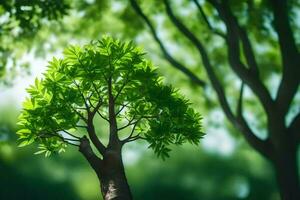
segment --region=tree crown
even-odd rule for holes
[[[18,132],[22,147],[35,141],[39,143],[41,149],[36,153],[45,153],[47,157],[52,152],[63,152],[68,144],[77,145],[83,133],[77,130],[85,127],[89,137],[101,154],[114,142],[119,142],[123,144],[139,139],[145,139],[157,155],[163,157],[168,156],[170,143],[178,145],[187,141],[193,144],[197,144],[202,136],[200,120],[201,116],[191,108],[189,101],[179,94],[173,87],[164,85],[156,70],[149,61],[144,58],[144,53],[129,42],[124,43],[109,37],[105,37],[100,40],[81,47],[72,45],[65,50],[63,59],[53,59],[49,64],[48,69],[41,80],[36,79],[35,84],[26,89],[30,95],[23,104],[23,110],[19,118],[19,124],[21,128]],[[109,140],[107,147],[101,142],[95,130],[94,125],[96,123],[95,116],[103,119],[109,126],[108,136]]]

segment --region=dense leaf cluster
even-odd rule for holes
[[[24,103],[24,108],[19,120],[21,128],[18,132],[21,142],[21,146],[37,141],[41,144],[42,152],[51,152],[62,151],[67,143],[76,144],[76,140],[83,135],[78,135],[77,128],[87,125],[90,117],[97,114],[108,122],[112,123],[108,107],[113,103],[114,111],[113,116],[117,122],[118,132],[126,132],[128,136],[121,141],[125,143],[139,139],[147,140],[157,155],[164,157],[168,156],[170,144],[181,144],[187,141],[194,144],[198,143],[203,134],[200,129],[200,115],[191,108],[189,102],[170,86],[165,85],[150,62],[144,58],[144,53],[131,43],[124,43],[109,37],[105,37],[100,40],[89,44],[83,47],[71,46],[64,51],[64,59],[53,58],[42,80],[36,79],[35,84],[27,90],[30,96]],[[109,100],[112,94],[113,101]]]

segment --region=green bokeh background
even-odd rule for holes
[[[210,86],[204,90],[194,85],[183,75],[169,65],[162,57],[158,47],[142,22],[134,13],[127,1],[116,0],[112,1],[97,0],[85,1],[77,0],[75,1],[66,1],[70,6],[68,14],[60,20],[44,21],[38,33],[31,37],[20,36],[16,38],[10,38],[10,42],[7,47],[11,52],[7,58],[9,65],[2,76],[0,86],[0,199],[7,200],[44,200],[48,199],[75,200],[90,200],[101,199],[99,184],[95,174],[75,147],[68,147],[66,153],[45,158],[41,155],[33,155],[36,150],[36,145],[21,148],[17,148],[16,122],[25,94],[25,88],[34,81],[34,76],[41,76],[48,61],[54,56],[60,56],[63,49],[70,44],[83,44],[100,38],[106,34],[126,40],[132,40],[147,52],[147,56],[158,68],[160,75],[165,77],[165,83],[174,85],[185,96],[190,99],[195,109],[202,114],[204,121],[203,128],[206,135],[199,146],[192,146],[187,144],[181,147],[174,147],[169,159],[163,161],[157,158],[144,142],[139,142],[126,146],[123,152],[125,167],[129,183],[132,189],[133,195],[137,200],[237,200],[241,199],[254,200],[279,200],[279,193],[277,188],[273,170],[269,163],[250,147],[233,127],[228,122],[222,113],[215,94]],[[171,24],[160,15],[161,7],[153,1],[148,0],[141,3],[146,13],[152,13],[151,18],[159,29],[160,35],[168,45],[168,48],[177,59],[189,65],[190,69],[201,77],[205,75],[202,65],[194,48],[172,28]],[[186,1],[182,0],[174,4],[177,12],[183,14],[188,19],[187,24],[196,32],[200,32],[207,41],[206,45],[213,54],[213,62],[218,68],[217,73],[220,77],[232,105],[237,105],[233,97],[238,95],[239,90],[235,90],[235,76],[229,73],[228,65],[222,61],[226,51],[218,39],[210,37],[209,32],[205,31],[196,21],[195,10],[188,7]],[[258,33],[254,27],[250,32],[258,43],[265,38],[270,45],[255,47],[259,54],[259,62],[263,63],[264,68],[262,72],[265,83],[274,95],[273,85],[278,78],[280,58],[277,51],[278,47],[271,35]],[[251,127],[261,137],[265,137],[266,118],[259,103],[250,90],[246,88],[247,94],[245,101],[246,107],[245,111]],[[300,93],[298,91],[289,115],[293,116],[299,107],[300,99]],[[269,22],[267,18],[262,21],[257,14],[257,19],[248,24],[250,28]],[[260,1],[255,1],[257,5],[266,6],[255,12],[267,13],[267,6]],[[294,22],[295,34],[299,36],[299,24]],[[271,73],[269,68],[271,60],[276,70]],[[295,3],[295,12],[299,10],[299,3]],[[104,130],[99,123],[96,130]],[[213,15],[212,11],[207,6],[206,11]],[[237,11],[241,8],[236,0],[236,6]],[[293,16],[293,22],[300,17]],[[8,37],[1,36],[1,41]]]

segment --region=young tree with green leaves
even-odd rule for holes
[[[172,144],[179,145],[185,142],[197,144],[203,135],[200,122],[201,118],[190,106],[189,102],[170,86],[163,85],[162,80],[157,74],[151,63],[144,58],[144,53],[130,43],[123,43],[108,37],[104,38],[83,47],[71,46],[65,50],[63,59],[54,59],[50,62],[44,79],[40,80],[36,79],[35,84],[27,89],[30,96],[24,103],[24,107],[19,119],[19,124],[21,128],[18,132],[21,147],[35,142],[39,143],[40,152],[48,156],[52,153],[65,151],[67,145],[78,146],[81,153],[96,173],[100,182],[103,199],[133,199],[130,190],[125,174],[122,158],[122,147],[127,143],[139,140],[145,140],[158,156],[164,158],[168,156]],[[108,132],[97,132],[95,128],[96,123],[102,126],[107,122]],[[107,142],[103,140],[107,136]]]

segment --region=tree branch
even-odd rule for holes
[[[87,117],[86,119],[83,115],[70,105],[70,108],[83,120],[86,124],[87,122]]]
[[[132,125],[139,121],[140,120],[135,120],[137,121],[133,122],[135,118],[136,115],[135,114],[132,118],[131,120],[130,118],[130,120],[126,118],[128,121],[128,123],[124,126],[117,129],[119,131],[124,129],[130,126],[131,125]]]
[[[258,76],[251,70],[247,69],[245,65],[241,62],[240,58],[239,35],[240,29],[236,26],[237,22],[236,22],[232,13],[229,7],[226,2],[222,1],[222,6],[214,0],[209,0],[219,13],[220,17],[224,22],[226,26],[227,30],[227,40],[229,60],[230,65],[233,70],[240,78],[242,80],[247,84],[256,95],[259,99],[263,106],[268,116],[272,116],[274,109],[274,103],[267,89],[260,80]],[[250,48],[249,51],[250,53]]]
[[[99,116],[103,119],[109,123],[110,123],[109,119],[105,117],[105,116],[101,114],[99,110],[96,111]]]
[[[169,17],[173,23],[177,28],[185,37],[191,41],[193,45],[195,45],[201,56],[204,67],[213,86],[217,94],[222,107],[225,113],[230,120],[234,119],[234,116],[229,105],[225,96],[225,93],[222,86],[217,77],[209,60],[208,55],[204,47],[201,42],[197,39],[195,35],[186,28],[175,16],[168,2],[164,0],[164,2],[166,9],[167,13]]]
[[[115,103],[118,97],[121,93],[122,91],[125,87],[130,81],[129,78],[129,73],[126,78],[126,80],[124,80],[124,83],[122,85],[114,98],[114,101]]]
[[[79,85],[77,84],[75,80],[73,82],[77,88],[83,100],[87,111],[90,112],[90,109],[87,103],[87,101],[85,97],[84,96],[84,95],[81,90]]]
[[[63,99],[71,109],[72,110],[86,123],[87,123],[87,119],[78,111],[75,109],[77,108],[75,108],[68,102],[63,98]],[[83,108],[79,108],[77,109],[81,109]],[[85,108],[84,110],[86,110]]]
[[[134,124],[134,126],[129,136],[120,142],[122,142],[122,144],[124,144],[130,141],[131,139],[136,138],[137,138],[139,134],[136,136],[132,137],[136,126],[138,124]]]
[[[138,139],[146,139],[144,138],[141,136],[140,137],[141,133],[137,134],[138,135],[133,136],[135,130],[138,123],[139,122],[135,123],[131,131],[131,132],[128,137],[121,141],[123,145],[124,144],[132,141],[134,141]]]
[[[276,30],[278,36],[281,55],[283,68],[283,72],[282,77],[276,98],[276,104],[279,108],[282,114],[285,115],[288,111],[291,103],[296,93],[299,86],[300,80],[299,76],[300,72],[300,66],[299,68],[300,58],[300,54],[298,50],[292,30],[289,19],[288,12],[288,7],[287,5],[288,1],[276,0],[269,1],[272,6],[273,13],[274,19],[275,30]]]
[[[138,135],[133,137],[132,137],[122,141],[122,145],[123,144],[130,142],[135,141],[139,139],[147,140],[145,139],[147,138]]]
[[[203,87],[205,86],[205,82],[197,77],[197,76],[181,63],[174,59],[171,55],[167,50],[162,42],[158,36],[158,35],[154,27],[149,19],[143,12],[141,8],[136,1],[137,0],[130,0],[130,2],[132,6],[135,11],[144,21],[147,25],[155,41],[156,41],[160,48],[166,60],[174,67],[179,70],[187,76],[195,83],[201,87]]]
[[[101,96],[99,92],[96,87],[95,83],[92,81],[92,85],[97,94],[99,99],[101,98]]]
[[[103,103],[101,99],[97,102],[96,106],[93,106],[89,98],[88,102],[89,101],[90,106],[94,108],[91,112],[91,115],[94,116],[99,110],[99,109]]]
[[[288,128],[289,132],[291,132],[291,133],[297,144],[299,144],[300,142],[300,111],[294,118]]]
[[[90,145],[90,142],[86,136],[83,136],[80,140],[79,150],[83,155],[89,163],[93,169],[97,172],[99,172],[99,170],[102,164],[102,160],[98,157],[96,155],[93,151]]]
[[[87,129],[88,134],[92,142],[98,151],[103,155],[104,155],[106,149],[102,142],[99,139],[96,134],[94,126],[93,121],[95,114],[95,113],[99,112],[98,110],[102,104],[102,102],[100,99],[99,101],[95,107],[92,104],[89,99],[90,106],[95,108],[93,109],[95,110],[91,111],[90,110],[89,108],[88,112]]]
[[[124,108],[128,106],[129,104],[129,102],[120,106],[122,107],[116,112],[116,116],[122,112]]]
[[[115,104],[114,97],[112,91],[112,79],[110,76],[108,83],[108,91],[109,103],[108,107],[109,111],[109,132],[110,130],[109,137],[109,142],[108,146],[110,147],[115,145],[115,144],[119,142],[118,133],[117,135],[118,130],[116,118],[115,109]]]
[[[87,126],[81,125],[76,125],[76,127],[81,128],[85,128],[86,130]]]
[[[78,140],[81,138],[77,136],[76,136],[65,130],[61,130],[68,135],[77,139]]]
[[[88,124],[87,131],[89,136],[92,142],[96,148],[99,152],[100,153],[103,155],[105,154],[106,148],[103,144],[99,139],[96,134],[95,129],[93,123],[93,116],[89,115],[88,119],[88,123],[87,126]]]
[[[255,136],[255,135],[248,126],[244,119],[242,117],[236,118],[233,113],[228,103],[222,86],[214,72],[209,60],[206,50],[202,44],[190,30],[175,16],[167,0],[163,0],[165,5],[167,14],[173,23],[178,29],[181,32],[195,45],[199,52],[201,57],[202,57],[202,61],[210,80],[217,94],[222,108],[229,121],[237,127],[244,136],[248,143],[256,149],[263,155],[267,158],[271,156],[270,153],[271,143],[262,140]]]
[[[70,142],[64,141],[66,143],[73,146],[79,147],[79,145],[75,144]]]
[[[57,134],[51,133],[44,133],[38,136],[41,138],[45,138],[56,137],[58,138],[63,142],[67,144],[73,145],[74,146],[78,146],[77,144],[71,142],[80,142],[79,141],[78,139],[71,139],[65,138],[58,133],[54,131],[52,131],[56,133]],[[68,141],[72,141],[70,142]]]
[[[262,140],[257,137],[250,128],[242,115],[238,117],[237,117],[235,126],[236,125],[239,129],[240,131],[251,146],[263,155],[266,159],[270,160],[274,160],[274,157],[273,152],[274,152],[272,144],[270,138],[265,139],[267,140]]]
[[[242,81],[240,91],[240,95],[238,101],[237,112],[237,116],[242,116],[243,108],[243,94],[244,88],[244,84]]]
[[[243,50],[247,63],[249,67],[250,70],[251,68],[251,74],[252,72],[254,76],[259,77],[259,71],[257,61],[256,61],[254,52],[249,38],[245,30],[237,23],[237,20],[234,16],[234,21],[236,26],[238,27],[238,31],[241,41],[243,45]]]
[[[239,38],[240,38],[243,45],[243,50],[248,66],[251,70],[251,71],[254,75],[259,76],[259,72],[258,65],[256,61],[254,52],[249,38],[247,33],[246,33],[245,29],[240,26],[236,18],[231,12],[229,8],[228,7],[229,12],[228,14],[232,19],[231,21],[233,26],[234,26],[237,31]],[[222,5],[216,2],[216,0],[210,0],[211,3],[215,8]],[[224,38],[227,40],[227,37],[226,34]],[[237,38],[236,38],[237,40],[239,39]],[[197,0],[193,0],[195,1]]]
[[[208,19],[204,11],[198,1],[199,0],[193,0],[193,1],[198,9],[203,19],[207,25],[207,26],[211,32],[219,36],[224,39],[226,39],[226,35],[223,33],[213,28]]]

